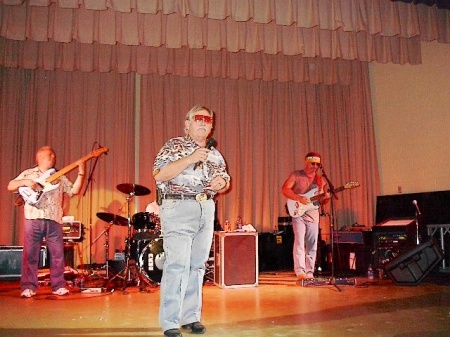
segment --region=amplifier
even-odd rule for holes
[[[405,244],[409,244],[414,245],[416,242],[416,228],[414,219],[395,219],[393,220],[388,220],[380,224],[378,224],[372,228],[374,238],[375,248],[379,244],[383,245],[390,244],[400,245]]]
[[[371,232],[369,231],[337,231],[333,232],[333,242],[336,243],[344,243],[365,244],[370,244],[371,240]]]
[[[416,245],[416,234],[415,219],[405,218],[407,219],[390,219],[382,223],[377,225],[372,228],[375,253],[374,258],[374,267],[382,266],[403,252]]]
[[[23,250],[23,246],[0,246],[0,279],[6,277],[20,277],[21,275],[22,260]],[[40,254],[39,259],[39,268],[43,268],[46,264],[47,254],[47,250],[46,246],[41,246]]]
[[[74,221],[70,222],[63,222],[63,240],[82,241],[83,239],[84,230],[84,226],[81,222],[77,221]]]
[[[389,219],[372,227],[372,230],[375,232],[387,233],[392,232],[400,232],[408,234],[410,236],[415,236],[415,218],[404,218],[402,219]]]
[[[407,245],[411,245],[406,234],[404,233],[390,233],[388,234],[383,234],[377,235],[376,239],[375,248],[385,248],[398,247]]]

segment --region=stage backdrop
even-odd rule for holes
[[[370,226],[374,217],[374,203],[378,190],[378,175],[367,67],[370,61],[421,64],[420,40],[450,41],[448,33],[449,12],[426,6],[367,0],[354,4],[345,0],[333,0],[328,7],[315,0],[294,0],[275,5],[275,0],[241,3],[226,0],[216,7],[209,2],[169,1],[59,1],[1,1],[0,13],[1,153],[1,187],[22,170],[32,165],[36,149],[45,143],[54,146],[58,154],[58,167],[63,167],[83,156],[99,144],[110,148],[110,152],[98,162],[88,190],[67,204],[66,212],[86,224],[88,238],[79,250],[78,258],[95,262],[105,259],[104,235],[105,223],[96,217],[96,212],[108,212],[128,217],[144,209],[146,204],[154,198],[154,182],[151,177],[151,164],[156,152],[166,139],[183,133],[183,116],[193,104],[206,104],[217,112],[214,136],[227,160],[232,178],[232,189],[218,200],[218,219],[234,221],[239,214],[261,232],[274,230],[279,215],[284,215],[284,199],[280,193],[282,183],[290,171],[303,166],[303,155],[314,149],[323,154],[325,168],[335,187],[356,179],[362,187],[341,193],[335,204],[336,226],[358,222]],[[5,207],[0,244],[21,244],[21,209],[12,206],[13,196],[1,189],[1,202]],[[152,189],[151,195],[129,199],[115,187],[122,183],[139,183]],[[109,253],[122,248],[127,230],[122,226],[113,225],[110,231]],[[323,219],[323,227],[329,230],[329,215]],[[99,236],[95,244],[88,243]]]

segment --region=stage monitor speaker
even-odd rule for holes
[[[423,280],[428,274],[443,258],[443,253],[435,240],[431,239],[425,243],[421,244],[410,250],[396,257],[385,265],[385,270],[394,282],[395,284],[402,285],[416,285],[423,281]]]
[[[11,277],[13,278],[21,276],[22,259],[23,251],[23,246],[0,246],[0,278],[7,278]],[[47,250],[46,246],[41,246],[40,254],[39,259],[39,268],[43,268],[46,264],[47,258]]]
[[[258,285],[258,233],[252,232],[253,233],[221,232],[215,232],[214,239],[214,283],[220,287],[225,288],[249,287]]]

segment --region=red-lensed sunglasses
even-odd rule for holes
[[[212,117],[204,115],[195,115],[194,114],[193,119],[195,122],[199,122],[203,121],[208,124],[211,123],[212,123],[213,119]]]

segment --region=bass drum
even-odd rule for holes
[[[163,238],[157,238],[146,245],[142,251],[139,256],[138,264],[141,272],[146,278],[152,282],[159,283],[161,282],[163,267],[165,259],[164,251],[163,246]]]

